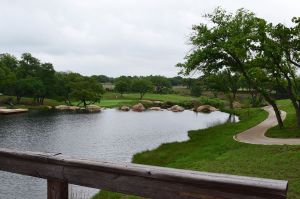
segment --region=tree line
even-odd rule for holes
[[[35,104],[43,104],[45,98],[57,98],[63,100],[68,104],[71,104],[71,99],[78,101],[85,106],[89,104],[99,101],[104,91],[103,87],[94,78],[86,77],[76,73],[70,73],[56,72],[51,63],[43,63],[38,59],[34,57],[29,53],[23,53],[20,60],[9,54],[1,54],[0,59],[0,93],[10,96],[16,96],[17,103],[20,103],[22,97],[33,97]],[[13,105],[13,101],[10,97],[7,104]]]
[[[274,88],[279,88],[283,90],[291,101],[295,110],[297,118],[296,124],[300,129],[300,82],[297,74],[297,70],[300,66],[300,18],[296,17],[292,19],[293,24],[290,28],[282,24],[273,24],[268,22],[264,19],[258,17],[253,13],[244,9],[240,9],[233,13],[229,13],[219,7],[211,14],[204,15],[209,22],[209,25],[201,23],[193,26],[193,31],[189,41],[193,49],[186,55],[184,62],[176,65],[182,69],[182,74],[189,74],[194,71],[200,71],[203,78],[209,79],[215,77],[214,80],[218,79],[219,83],[215,86],[221,86],[231,98],[234,98],[237,88],[236,84],[239,78],[249,90],[262,96],[266,102],[272,106],[275,112],[279,127],[283,129],[283,124],[280,112],[274,96]]]
[[[148,92],[153,92],[162,94],[172,92],[172,86],[184,85],[190,88],[193,81],[191,78],[184,78],[179,76],[170,78],[162,76],[148,76],[144,77],[136,76],[123,76],[116,78],[109,77],[102,75],[84,76],[80,74],[72,72],[57,72],[51,63],[42,63],[39,59],[34,57],[29,53],[23,53],[20,59],[10,54],[0,54],[0,93],[9,96],[15,96],[18,104],[23,97],[30,97],[34,99],[34,103],[42,105],[45,98],[52,98],[60,101],[64,101],[67,105],[71,105],[74,101],[83,106],[99,102],[105,90],[102,84],[107,83],[115,84],[114,91],[118,92],[122,95],[129,92],[135,92],[139,93],[141,99]],[[13,105],[13,101],[11,97],[8,102],[9,104]]]

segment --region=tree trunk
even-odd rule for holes
[[[298,104],[298,108],[296,110],[296,118],[297,124],[297,128],[300,128],[300,107]]]
[[[275,102],[271,101],[269,101],[270,104],[273,108],[277,119],[279,128],[282,129],[283,129],[284,125],[282,120],[280,110],[278,108],[277,104]]]
[[[280,111],[277,106],[276,102],[272,99],[271,98],[267,93],[260,89],[254,84],[256,83],[251,81],[251,80],[245,71],[243,67],[242,73],[248,82],[250,86],[251,84],[253,88],[262,95],[269,104],[273,107],[276,117],[276,120],[277,118],[279,128],[282,129],[284,128],[284,125],[282,120]]]
[[[21,96],[17,96],[17,104],[20,104],[21,98]]]
[[[234,109],[233,105],[234,99],[233,101],[233,96],[232,98],[230,94],[227,94],[227,99],[228,97],[230,109]]]

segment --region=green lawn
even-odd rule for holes
[[[193,100],[201,102],[203,104],[210,104],[219,107],[220,105],[225,103],[223,100],[204,97],[197,97],[187,96],[172,94],[158,94],[148,93],[144,96],[143,100],[155,100],[165,102],[169,102],[181,104],[193,101]],[[110,92],[108,92],[103,95],[102,101],[96,105],[98,105],[102,107],[118,107],[124,105],[129,105],[129,106],[139,102],[140,98],[139,94],[137,93],[123,94],[123,96],[119,95],[121,94]]]
[[[232,174],[237,175],[261,177],[267,178],[289,180],[289,187],[288,198],[300,199],[300,146],[273,146],[253,145],[236,142],[231,138],[236,134],[253,126],[265,119],[268,113],[260,109],[251,109],[249,113],[246,109],[238,111],[241,121],[235,124],[229,123],[202,130],[189,131],[190,140],[185,142],[164,144],[154,150],[141,153],[134,155],[133,162],[137,163],[167,167],[179,168],[193,170]],[[129,198],[121,194],[112,194],[103,190],[93,199],[110,198],[116,199],[119,198]]]
[[[108,92],[103,95],[103,96],[102,100],[97,105],[104,107],[110,108],[113,107],[118,107],[123,105],[127,105],[129,106],[134,105],[134,104],[139,102],[140,98],[139,94],[135,93],[125,94],[121,95],[117,93]],[[190,101],[198,98],[196,98],[189,96],[182,96],[174,94],[155,94],[149,93],[144,96],[144,100],[156,100],[166,102],[164,101],[177,102]]]
[[[268,137],[272,137],[279,138],[277,137],[284,138],[300,138],[300,129],[297,128],[296,123],[296,116],[295,111],[290,101],[291,100],[282,100],[278,101],[278,103],[280,105],[280,109],[286,112],[287,114],[287,116],[284,122],[285,129],[281,130],[277,127],[274,127],[269,130],[266,134]]]
[[[176,102],[181,101],[192,100],[199,99],[196,97],[179,95],[175,94],[162,94],[146,93],[144,97],[144,100],[152,100],[171,101]],[[135,100],[139,100],[140,96],[138,93],[135,93],[123,94],[123,96],[117,93],[108,92],[103,95],[103,99],[126,99]]]
[[[183,105],[189,104],[193,99],[204,104],[209,104],[218,107],[222,107],[225,102],[219,99],[214,99],[206,97],[197,97],[187,96],[172,94],[158,94],[148,93],[144,96],[143,100],[155,100],[164,102],[168,102],[177,103]],[[125,94],[122,96],[118,93],[106,92],[101,99],[100,103],[95,103],[100,106],[108,108],[119,107],[123,105],[131,106],[139,102],[140,98],[139,94],[135,93]],[[51,99],[45,99],[43,106],[35,106],[33,103],[33,99],[29,98],[23,97],[20,104],[15,106],[17,108],[24,108],[37,109],[44,108],[48,106],[56,106],[64,103],[62,100],[61,102]],[[5,106],[5,102],[8,97],[6,96],[0,96],[0,105]],[[72,102],[75,106],[80,102]],[[14,96],[13,98],[16,105],[16,100]]]
[[[55,100],[51,99],[45,99],[44,101],[44,105],[33,105],[33,100],[32,98],[22,97],[21,100],[20,105],[16,105],[13,107],[16,108],[21,108],[38,109],[46,109],[48,105],[49,106],[56,106],[60,104],[63,104],[63,102],[59,102]],[[8,100],[6,99],[10,97],[8,96],[0,96],[0,106],[7,106],[4,102]],[[16,104],[16,97],[12,97],[15,105]]]

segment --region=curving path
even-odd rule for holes
[[[275,113],[272,107],[271,106],[267,106],[263,108],[263,109],[269,113],[269,114],[268,118],[259,124],[243,132],[238,134],[233,137],[236,141],[246,143],[252,144],[271,145],[300,145],[300,138],[270,138],[265,136],[266,131],[270,128],[277,125],[278,123],[276,119]],[[286,112],[282,111],[281,110],[282,119],[284,120],[286,116]]]

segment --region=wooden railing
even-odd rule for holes
[[[103,162],[92,160],[77,159],[61,155],[60,153],[54,154],[31,152],[23,152],[0,148],[0,170],[47,179],[48,185],[48,199],[68,199],[68,183],[73,184],[129,194],[151,198],[160,198],[171,199],[182,198],[193,199],[197,198],[206,199],[257,199],[268,198],[277,199],[286,198],[288,181],[266,179],[220,174],[174,169],[142,165],[134,164],[118,164]]]

